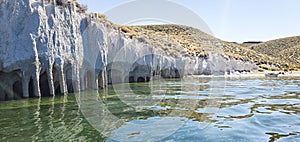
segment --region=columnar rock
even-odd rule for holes
[[[203,72],[212,68],[213,62],[206,59],[186,56],[182,56],[179,52],[172,56],[168,53],[150,44],[135,37],[128,36],[119,29],[105,21],[101,21],[96,14],[87,14],[81,11],[72,1],[63,6],[58,6],[46,0],[39,1],[33,0],[2,0],[0,3],[0,65],[0,100],[18,99],[19,98],[47,96],[70,92],[77,92],[89,89],[96,89],[105,87],[108,83],[136,82],[140,82],[152,80],[155,76],[170,78],[177,78],[182,77],[187,74],[193,74]]]

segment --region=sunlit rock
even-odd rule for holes
[[[128,35],[127,31],[116,26],[102,19],[101,15],[85,13],[85,8],[80,6],[76,1],[64,1],[57,4],[52,0],[2,0],[0,3],[0,36],[0,100],[6,100],[33,97],[49,96],[66,93],[83,91],[89,89],[93,89],[104,88],[109,84],[129,82],[146,82],[154,79],[165,78],[180,78],[186,75],[224,73],[224,68],[228,62],[221,56],[216,55],[212,58],[191,56],[184,52],[175,50],[166,51],[165,48],[169,48],[173,45],[170,44],[165,47],[157,47],[145,38],[134,34]],[[232,66],[232,70],[238,68],[237,66]],[[230,62],[236,62],[231,59]]]

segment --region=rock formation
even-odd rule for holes
[[[229,59],[217,54],[212,54],[208,57],[184,56],[181,51],[175,51],[169,52],[165,51],[163,47],[157,47],[141,37],[135,37],[129,36],[117,26],[113,25],[106,21],[101,19],[98,14],[90,14],[84,13],[76,3],[71,1],[62,6],[55,5],[56,1],[38,0],[0,0],[0,7],[0,100],[6,100],[33,97],[49,96],[63,93],[83,91],[87,89],[96,89],[105,87],[107,84],[129,82],[144,82],[161,77],[166,78],[179,78],[191,74],[212,74],[216,73],[224,74],[226,65],[231,64],[229,70],[242,67],[237,65],[244,62],[237,60]],[[255,68],[255,65],[249,63],[250,66],[244,66],[249,70]]]

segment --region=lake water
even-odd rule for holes
[[[98,91],[89,91],[78,94],[70,94],[63,96],[57,96],[48,98],[19,100],[20,101],[9,101],[0,103],[0,141],[113,141],[195,141],[300,141],[300,78],[223,78],[190,78],[171,80],[163,80],[145,83],[120,84],[110,86],[106,89]]]

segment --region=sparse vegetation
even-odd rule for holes
[[[262,53],[271,57],[279,64],[281,68],[287,69],[287,70],[296,68],[300,68],[300,36],[295,36],[297,37],[291,37],[274,40],[251,46],[250,48],[255,51],[261,53]]]
[[[191,56],[203,57],[207,57],[208,55],[208,51],[212,49],[211,47],[218,44],[218,40],[209,35],[202,32],[200,30],[185,26],[173,25],[153,25],[149,26],[136,26],[128,27],[137,33],[138,35],[142,35],[153,44],[158,47],[161,47],[163,50],[168,51],[174,51],[179,52],[183,55],[185,56],[188,54]],[[210,41],[209,43],[205,42],[209,40]]]
[[[263,65],[259,65],[259,68],[266,70],[269,70],[269,67]]]
[[[77,12],[82,13],[86,13],[86,12],[88,9],[87,5],[81,5],[75,0],[45,0],[46,4],[48,3],[55,4],[51,2],[55,1],[56,6],[67,7],[72,6],[70,5],[75,5],[76,9]]]
[[[77,12],[82,13],[86,13],[86,12],[88,9],[87,5],[80,5],[76,8],[78,8]]]
[[[273,40],[261,43],[261,44],[254,45],[250,47],[252,50],[272,56],[277,56],[279,52],[293,47],[298,46],[300,45],[300,36],[297,36],[293,37],[283,38],[281,39]]]
[[[231,58],[244,61],[248,61],[256,64],[263,70],[283,70],[288,71],[298,69],[300,68],[300,36],[279,39],[266,42],[247,42],[243,44],[240,44],[232,42],[226,42],[218,39],[197,29],[191,27],[176,25],[159,25],[137,26],[125,26],[115,25],[106,19],[105,15],[101,14],[91,13],[91,18],[98,20],[98,22],[105,22],[109,26],[122,32],[129,38],[135,38],[141,42],[146,42],[160,48],[163,52],[173,52],[169,54],[175,54],[175,52],[185,57],[186,56],[202,57],[207,58],[211,52],[223,55],[226,58]],[[87,6],[81,5],[75,0],[55,0],[57,5],[65,7],[72,4],[75,5],[77,12],[84,13],[87,11]]]
[[[68,2],[68,0],[56,0],[56,4],[60,6],[66,6]]]
[[[192,56],[203,57],[207,57],[210,52],[218,53],[223,55],[227,58],[232,58],[240,60],[247,61],[254,63],[260,66],[265,70],[282,70],[285,68],[289,69],[294,68],[300,68],[299,64],[300,60],[299,52],[300,48],[298,47],[291,48],[281,51],[285,54],[278,52],[278,54],[286,55],[288,52],[289,56],[284,56],[287,58],[279,58],[272,54],[267,54],[258,50],[253,50],[254,46],[263,46],[263,44],[272,44],[272,42],[260,43],[255,44],[249,47],[244,46],[240,45],[240,44],[222,41],[203,32],[197,29],[185,26],[173,25],[151,25],[147,26],[132,26],[130,27],[122,26],[121,29],[124,33],[136,33],[139,35],[144,35],[146,39],[156,46],[160,47],[164,50],[169,51],[173,50],[176,48],[185,49],[186,53]],[[294,37],[286,42],[293,42],[287,45],[298,45],[300,38]],[[268,67],[264,66],[265,64],[269,65]]]
[[[125,26],[119,26],[120,30],[131,38],[138,36],[138,33],[133,30],[129,27]]]

